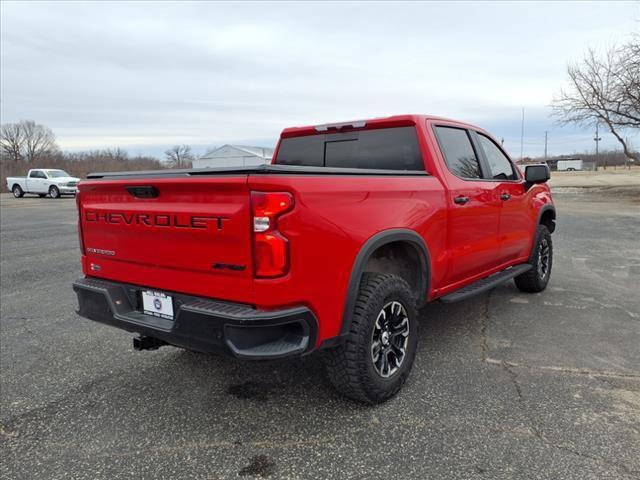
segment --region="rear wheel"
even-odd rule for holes
[[[338,391],[348,397],[358,401],[372,404],[384,402],[393,396],[401,389],[409,375],[415,357],[417,346],[417,322],[416,301],[411,289],[405,280],[392,274],[365,273],[362,280],[349,332],[341,345],[326,352],[324,358],[329,379]]]
[[[553,248],[551,234],[545,225],[538,225],[535,239],[528,263],[533,267],[523,274],[515,277],[514,281],[519,290],[525,292],[534,293],[542,291],[546,288],[550,278],[553,258]]]
[[[49,193],[50,197],[56,199],[60,197],[60,192],[57,186],[51,186],[49,190]]]
[[[20,198],[24,196],[24,193],[20,186],[16,184],[12,188],[12,192],[15,198]]]

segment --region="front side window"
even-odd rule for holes
[[[450,171],[459,177],[467,179],[480,179],[482,176],[479,162],[472,145],[468,132],[460,128],[437,126],[435,129],[439,146],[445,158],[445,161]]]
[[[478,133],[478,138],[490,168],[490,174],[492,179],[503,180],[518,180],[518,176],[510,161],[491,139],[480,133]]]

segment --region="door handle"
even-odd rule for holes
[[[454,203],[463,205],[470,201],[469,197],[465,196],[459,196],[454,198]]]
[[[510,199],[511,197],[512,196],[508,193],[503,193],[500,195],[500,199],[505,201]]]

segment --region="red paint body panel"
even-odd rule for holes
[[[506,267],[527,260],[541,207],[552,202],[548,186],[539,184],[525,190],[524,181],[467,181],[454,176],[447,168],[432,129],[434,124],[459,126],[487,133],[469,125],[433,117],[406,115],[367,121],[366,129],[415,125],[427,175],[340,175],[271,173],[267,175],[243,173],[190,177],[81,181],[79,207],[85,252],[82,263],[85,275],[149,287],[252,305],[266,310],[299,305],[310,307],[320,324],[316,344],[339,335],[349,280],[357,254],[371,237],[385,230],[400,228],[415,231],[423,238],[429,251],[431,276],[426,300],[431,300]],[[254,278],[250,191],[292,193],[295,207],[277,219],[278,231],[288,239],[289,267],[285,276],[271,279]],[[136,198],[125,189],[135,185],[154,186],[160,193],[157,198]],[[313,127],[285,128],[282,138],[318,133]],[[464,195],[471,199],[465,206],[454,203],[455,196]],[[214,268],[217,263],[234,266],[235,270]],[[503,192],[511,195],[509,202],[500,199]],[[273,160],[277,165],[277,148]]]

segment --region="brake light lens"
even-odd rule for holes
[[[272,278],[281,276],[286,274],[289,268],[289,247],[287,238],[278,230],[277,218],[292,209],[294,204],[293,197],[289,192],[251,192],[251,202],[253,218],[254,252],[254,265],[256,277],[265,278]]]
[[[80,197],[80,191],[77,189],[75,198],[78,214],[78,230],[79,246],[81,253],[81,255],[85,255],[85,249],[83,240],[82,223],[82,213]]]

